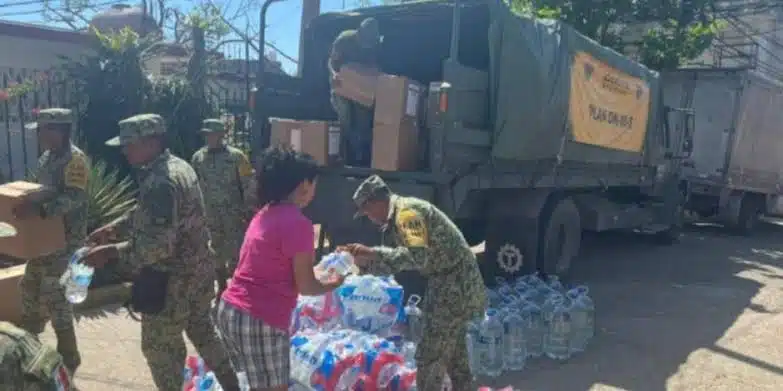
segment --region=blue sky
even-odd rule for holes
[[[302,7],[302,0],[284,0],[274,4],[270,7],[267,19],[267,41],[272,43],[288,55],[295,58],[298,56],[300,20]],[[40,11],[45,0],[0,0],[0,19],[31,23],[51,25]],[[240,4],[248,0],[212,0],[219,6],[225,7],[227,16],[237,15],[233,24],[242,31],[248,23],[257,31],[259,9],[263,0],[252,0],[252,6],[247,8],[239,9]],[[329,12],[357,8],[358,0],[321,0],[321,12]],[[168,3],[177,8],[186,11],[205,0],[168,0]],[[295,72],[295,64],[281,56],[277,56],[288,72]],[[234,53],[244,53],[240,44],[233,47],[225,47],[226,51]],[[66,0],[49,0],[50,6],[54,8],[61,7]],[[92,3],[107,4],[113,0],[91,0]],[[135,0],[123,1],[129,4],[137,4]]]

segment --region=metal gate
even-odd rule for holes
[[[250,101],[251,93],[255,79],[255,74],[254,70],[257,66],[257,61],[251,58],[251,51],[257,54],[248,41],[225,44],[221,50],[223,58],[217,61],[207,81],[206,91],[209,99],[217,105],[221,113],[221,117],[231,125],[227,137],[227,142],[231,145],[241,149],[249,154],[252,148],[251,133],[252,126]]]
[[[2,78],[0,82],[0,183],[24,179],[30,171],[36,168],[40,152],[36,132],[25,131],[25,126],[34,120],[36,111],[44,108],[57,107],[68,107],[77,112],[79,108],[70,106],[72,89],[62,73],[56,71],[44,72],[25,69],[5,68],[0,68],[0,74]],[[79,136],[75,131],[74,136]]]

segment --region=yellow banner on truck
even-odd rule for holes
[[[644,81],[629,75],[602,62],[585,52],[577,52],[572,63],[569,105],[570,119],[573,136],[576,142],[612,149],[633,152],[640,152],[644,145],[647,128],[650,105],[650,94],[649,85]]]

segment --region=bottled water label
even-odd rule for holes
[[[343,285],[336,292],[343,313],[342,320],[346,326],[366,332],[375,334],[388,331],[395,323],[403,310],[402,300],[404,293],[402,287],[393,280],[388,280],[377,277],[367,276],[349,277]]]

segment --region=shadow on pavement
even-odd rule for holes
[[[769,269],[783,265],[783,227],[769,224],[751,238],[733,236],[716,227],[695,227],[688,230],[680,244],[667,247],[658,247],[633,234],[592,235],[585,238],[583,254],[575,264],[574,279],[588,285],[597,307],[596,336],[586,352],[561,363],[541,359],[530,361],[524,371],[495,379],[494,386],[514,385],[515,389],[526,391],[582,391],[603,383],[607,388],[637,391],[659,391],[669,389],[695,389],[687,386],[670,384],[670,379],[687,360],[692,352],[702,348],[720,351],[716,344],[743,311],[781,312],[751,303],[763,284],[755,280],[766,274],[781,278]],[[722,349],[724,355],[783,375],[783,368]]]

